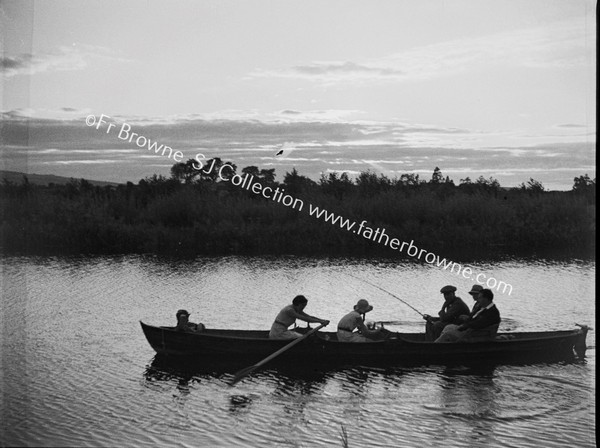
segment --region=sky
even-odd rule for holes
[[[592,0],[343,0],[280,0],[210,0],[166,2],[128,1],[1,1],[2,36],[2,80],[0,84],[2,148],[0,169],[117,182],[136,181],[154,174],[168,175],[174,159],[147,149],[141,142],[156,142],[182,152],[185,160],[202,153],[206,158],[220,157],[241,167],[275,168],[278,181],[293,168],[316,181],[322,174],[347,172],[351,177],[368,170],[393,178],[409,172],[428,180],[436,166],[458,184],[462,178],[492,177],[508,188],[534,178],[550,190],[569,190],[576,175],[596,176],[596,7]],[[86,125],[86,117],[105,114],[114,127]],[[118,131],[126,124],[144,140],[128,141]]]

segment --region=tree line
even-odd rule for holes
[[[103,254],[152,253],[182,256],[221,254],[270,254],[398,256],[387,248],[255,194],[220,179],[217,169],[201,170],[190,160],[172,165],[170,177],[154,175],[133,183],[100,187],[82,179],[59,185],[38,186],[30,184],[25,177],[20,184],[5,181],[0,187],[0,202],[3,213],[0,228],[2,251],[8,254]],[[214,157],[205,166],[229,164],[239,175],[249,174],[265,186],[285,188],[286,193],[349,219],[366,220],[372,228],[385,228],[387,234],[406,241],[414,240],[420,247],[453,259],[510,255],[529,255],[593,257],[595,246],[595,180],[586,175],[575,177],[571,191],[547,191],[541,182],[531,179],[514,188],[503,188],[495,178],[460,179],[457,185],[437,167],[427,181],[412,173],[393,178],[366,170],[352,180],[347,174],[330,173],[315,181],[293,170],[285,173],[282,183],[275,181],[275,170],[249,166],[239,170],[235,164]]]

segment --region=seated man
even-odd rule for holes
[[[446,285],[440,291],[444,297],[444,303],[438,314],[440,316],[436,318],[428,315],[422,315],[426,321],[426,331],[427,339],[431,341],[437,339],[446,325],[459,323],[459,316],[469,314],[469,307],[463,302],[461,298],[455,295],[456,287],[450,285]]]
[[[364,299],[360,299],[354,307],[354,310],[342,317],[338,323],[337,334],[338,340],[342,342],[371,342],[375,339],[381,339],[382,329],[371,330],[366,327],[361,316],[373,310],[373,306],[369,305],[368,301]],[[354,332],[355,328],[359,330],[359,332]]]
[[[324,325],[328,325],[329,321],[310,316],[303,311],[309,301],[302,295],[298,295],[293,299],[292,304],[285,307],[279,312],[272,326],[269,334],[269,338],[276,339],[294,339],[302,337],[303,335],[297,332],[288,330],[288,327],[295,323],[296,319],[299,319],[311,323],[319,323]]]
[[[479,305],[477,300],[479,293],[483,288],[480,284],[475,284],[472,288],[468,293],[473,297],[474,303],[473,307],[468,315],[461,315],[458,319],[458,323],[461,324],[467,322],[472,315],[476,313],[479,309]]]
[[[191,332],[200,332],[204,331],[205,327],[202,323],[195,323],[189,322],[190,313],[183,309],[179,309],[176,314],[177,321],[177,325],[175,329],[178,331]]]
[[[494,338],[501,320],[500,314],[493,301],[494,296],[492,291],[488,289],[483,289],[479,292],[477,300],[479,308],[466,322],[460,325],[449,325],[445,328],[440,336],[435,342],[472,342],[486,340]]]

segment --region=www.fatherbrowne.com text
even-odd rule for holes
[[[384,245],[401,253],[405,252],[408,255],[456,274],[502,293],[512,294],[512,285],[473,271],[473,268],[450,261],[424,249],[419,249],[412,239],[409,244],[387,234],[385,228],[378,228],[374,229],[366,225],[367,221],[363,220],[357,226],[357,222],[335,214],[309,203],[308,208],[309,215],[351,232],[364,238]],[[253,176],[249,174],[242,176],[235,173],[235,169],[230,164],[225,164],[219,167],[218,176],[221,181],[230,182],[234,185],[252,192],[265,198],[299,211],[305,210],[304,201],[284,193],[285,188],[263,186],[260,182],[255,181]],[[110,133],[113,127],[119,129],[118,138],[136,144],[139,148],[144,148],[182,163],[184,156],[183,152],[151,140],[133,131],[131,125],[123,122],[118,128],[115,123],[104,121],[112,117],[102,114],[97,118],[93,115],[88,115],[85,120],[87,125],[99,129],[103,125],[107,125],[106,133]],[[194,157],[197,163],[193,165],[194,168],[207,174],[214,170],[215,166],[214,160],[210,167],[204,167],[205,155],[198,154]]]
[[[499,292],[512,294],[512,285],[488,276],[482,273],[477,273],[469,266],[463,266],[458,263],[450,261],[424,249],[419,249],[412,239],[410,242],[402,241],[387,234],[385,228],[378,228],[374,229],[366,225],[368,221],[364,220],[358,224],[354,221],[308,203],[308,214],[318,219],[322,219],[332,225],[338,225],[340,229],[350,231],[362,237],[386,246],[401,253],[405,252],[409,256],[422,260],[429,264],[436,265],[443,269],[486,286]],[[254,180],[254,176],[247,174],[243,175],[227,173],[227,169],[232,167],[225,165],[218,170],[219,178],[223,181],[230,181],[236,186],[253,192],[271,200],[300,211],[305,210],[304,201],[283,193],[285,189],[266,187]]]

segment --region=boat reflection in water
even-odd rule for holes
[[[207,330],[201,333],[180,333],[169,327],[156,327],[141,323],[144,334],[157,354],[145,374],[147,382],[163,382],[178,389],[181,397],[195,382],[213,397],[228,398],[226,414],[237,422],[258,419],[274,419],[282,424],[278,434],[298,434],[298,423],[307,428],[315,418],[330,427],[335,425],[346,435],[346,422],[371,421],[380,431],[361,428],[361,437],[380,440],[382,428],[394,428],[387,432],[387,446],[414,446],[415,440],[421,440],[423,447],[433,440],[461,440],[462,446],[494,446],[517,441],[519,427],[531,442],[538,438],[539,422],[531,426],[529,420],[540,418],[544,422],[555,422],[558,414],[571,409],[577,415],[588,391],[579,384],[552,384],[552,371],[558,367],[585,365],[587,327],[567,331],[500,333],[495,340],[477,342],[440,344],[426,341],[421,333],[395,333],[393,338],[371,343],[346,343],[337,341],[334,333],[322,332],[307,338],[247,377],[234,388],[229,387],[235,372],[257,363],[288,344],[286,340],[269,340],[266,331],[234,330]],[[571,435],[585,432],[585,418],[560,430]],[[549,436],[544,440],[545,446],[556,446]],[[277,443],[295,443],[292,437],[284,438]],[[556,423],[542,423],[549,431]],[[251,438],[261,439],[264,434],[256,432]],[[330,435],[329,445],[339,443]],[[351,438],[355,429],[348,428]]]
[[[151,383],[157,381],[186,383],[210,378],[220,380],[225,384],[231,379],[233,373],[240,369],[248,366],[247,361],[241,360],[225,360],[197,361],[182,357],[176,357],[157,354],[146,368],[144,374],[145,380]],[[276,373],[278,377],[284,384],[296,386],[302,384],[309,385],[305,392],[309,394],[311,385],[317,383],[325,381],[329,370],[327,365],[321,366],[324,368],[316,368],[310,365],[293,365],[275,362],[273,365],[277,367],[277,371],[267,368],[256,372],[262,377],[271,377]]]
[[[233,388],[228,385],[234,371],[247,365],[239,362],[193,362],[188,359],[156,355],[144,372],[145,383],[175,397],[180,413],[193,407],[199,420],[209,418],[208,412],[217,412],[209,419],[214,424],[245,425],[249,440],[263,440],[264,434],[250,429],[257,422],[279,425],[291,444],[302,428],[309,428],[317,421],[331,429],[326,446],[341,446],[339,434],[343,426],[350,435],[350,442],[358,440],[357,429],[349,426],[349,422],[363,422],[367,419],[374,427],[360,426],[361,437],[382,441],[386,439],[390,446],[410,446],[414,442],[460,439],[464,447],[502,446],[506,443],[535,442],[541,431],[548,431],[566,411],[574,416],[559,429],[570,437],[583,432],[589,421],[586,417],[586,402],[591,390],[579,379],[582,369],[587,369],[585,360],[509,365],[485,362],[466,366],[446,366],[442,365],[369,367],[365,366],[316,366],[312,364],[277,363],[256,371]],[[560,446],[549,437],[543,442],[550,447]],[[199,411],[207,405],[211,410]],[[383,431],[390,426],[393,430]]]
[[[189,389],[196,383],[211,383],[218,382],[220,387],[225,387],[227,391],[236,392],[236,389],[231,388],[227,385],[232,377],[232,373],[248,365],[234,361],[195,362],[188,359],[161,355],[156,355],[146,368],[144,374],[145,383],[149,388],[158,385],[174,388],[179,394],[184,395],[189,393]],[[263,382],[270,387],[269,395],[275,399],[279,397],[287,399],[294,397],[306,398],[292,401],[290,406],[285,406],[284,411],[288,413],[302,413],[304,406],[311,402],[310,396],[320,396],[328,379],[332,377],[331,371],[319,369],[309,366],[294,366],[278,364],[276,369],[266,369],[259,371],[252,377],[248,379],[247,386],[254,387]],[[256,393],[232,393],[229,397],[229,412],[233,414],[248,412],[253,403],[262,396]]]

